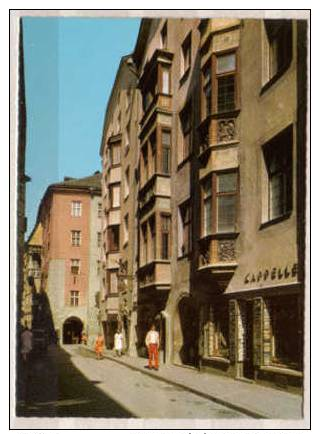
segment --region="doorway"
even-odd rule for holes
[[[83,328],[83,324],[81,320],[76,317],[72,317],[67,319],[64,323],[63,328],[63,344],[79,344],[81,341],[81,335]]]
[[[243,322],[244,330],[244,350],[243,371],[243,377],[250,379],[254,379],[254,374],[253,351],[253,300],[247,300],[243,302],[244,315],[243,316],[244,324]]]
[[[198,316],[193,302],[189,297],[185,297],[179,302],[177,311],[179,319],[181,337],[176,336],[177,342],[179,338],[179,356],[181,363],[185,365],[196,366],[198,357],[198,331],[199,327],[198,322]]]

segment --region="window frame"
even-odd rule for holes
[[[183,78],[190,71],[192,62],[192,31],[190,31],[184,39],[181,45],[181,51],[180,49],[181,57],[181,70],[180,77]]]
[[[178,206],[179,218],[179,224],[181,225],[179,241],[178,246],[178,259],[189,255],[192,251],[192,212],[191,201],[192,200],[188,199],[182,203]],[[183,247],[186,243],[188,245],[184,250]],[[186,214],[189,216],[186,218]],[[187,242],[186,240],[187,237]]]
[[[164,126],[161,126],[160,131],[160,144],[161,166],[161,173],[165,175],[171,175],[171,171],[172,171],[171,167],[172,161],[171,151],[172,147],[172,129]],[[168,168],[168,172],[164,170],[164,149],[167,149],[168,153],[167,152],[168,157],[167,164]],[[170,137],[170,144],[168,145],[163,143],[163,133],[169,133]]]
[[[72,258],[70,261],[71,263],[70,270],[72,275],[79,275],[80,273],[80,259],[76,258]],[[77,265],[74,265],[75,263],[76,260]]]
[[[80,303],[80,291],[78,290],[71,290],[70,293],[70,306],[73,307],[79,307]]]
[[[238,232],[239,210],[239,204],[240,181],[239,168],[216,171],[209,173],[205,178],[201,180],[201,238],[214,235],[234,234]],[[219,231],[218,198],[223,196],[235,196],[235,222],[233,231]],[[236,181],[237,185],[235,190],[231,192],[218,192],[218,179],[219,175],[223,175],[226,174],[236,174]],[[211,189],[211,194],[207,199],[210,204],[211,208],[211,224],[209,230],[205,232],[205,209],[204,207],[205,203],[204,190],[204,186],[206,182],[210,185]]]
[[[160,256],[161,260],[169,260],[171,255],[171,213],[161,212],[160,215],[160,241],[161,239],[160,248]],[[167,249],[166,256],[164,253],[164,235],[167,236]],[[169,223],[169,227],[168,229],[164,228],[163,222],[165,218]]]
[[[108,226],[107,230],[108,236],[108,251],[112,253],[119,252],[120,250],[120,225],[118,224],[114,225],[112,225]],[[118,243],[119,244],[115,243],[115,239],[113,231],[116,227],[117,229],[117,233]]]
[[[78,200],[72,200],[71,203],[71,216],[74,217],[82,217],[82,201]]]
[[[109,195],[110,209],[114,210],[115,209],[119,209],[121,205],[121,184],[120,182],[116,182],[118,183],[109,184]],[[119,201],[118,205],[114,205],[115,197],[114,190],[117,189],[118,189],[118,193]]]
[[[81,245],[82,238],[81,235],[81,230],[71,230],[71,245],[74,247],[80,247]]]

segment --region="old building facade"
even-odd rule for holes
[[[289,387],[301,387],[303,377],[304,295],[304,265],[306,86],[306,30],[304,22],[288,20],[188,19],[143,19],[132,58],[137,78],[137,99],[132,120],[130,160],[137,176],[130,179],[133,199],[128,209],[120,199],[118,209],[120,226],[125,224],[124,216],[129,215],[130,225],[128,247],[132,264],[124,274],[132,281],[132,297],[137,301],[137,316],[131,316],[131,324],[135,323],[136,337],[128,344],[143,355],[145,334],[152,321],[160,329],[162,362],[196,366],[202,369],[249,380]],[[126,160],[121,158],[119,173],[126,174]],[[125,251],[119,251],[118,263],[125,261]],[[111,112],[116,113],[121,104],[115,102]],[[108,172],[108,159],[104,167],[104,174]],[[113,139],[107,133],[105,143]]]
[[[87,334],[89,344],[93,344],[95,338],[99,330],[99,317],[100,269],[100,251],[102,242],[101,227],[101,173],[98,172],[91,176],[79,179],[67,178],[62,182],[49,186],[41,202],[38,215],[38,223],[42,225],[43,233],[41,263],[42,274],[41,287],[48,298],[53,325],[58,342],[65,344],[79,343],[83,332]]]
[[[107,348],[113,348],[113,340],[115,332],[119,328],[123,330],[125,337],[125,346],[131,354],[136,354],[135,347],[136,323],[135,319],[137,306],[136,299],[137,292],[135,275],[136,265],[135,257],[137,250],[136,228],[137,198],[136,178],[138,157],[136,152],[138,144],[137,131],[139,99],[139,94],[137,90],[137,74],[131,56],[126,56],[121,59],[114,87],[106,111],[103,135],[100,152],[103,166],[102,189],[103,223],[103,238],[104,254],[102,260],[103,279],[100,310]]]

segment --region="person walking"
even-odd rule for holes
[[[123,334],[121,330],[119,329],[118,329],[114,336],[114,346],[115,352],[117,356],[121,357],[123,349]]]
[[[158,354],[160,340],[159,339],[159,334],[156,330],[156,328],[154,324],[152,324],[152,325],[146,336],[145,341],[146,347],[147,345],[149,359],[148,362],[148,368],[158,370],[159,368],[159,352]]]
[[[28,360],[33,347],[33,335],[31,329],[30,331],[28,327],[25,327],[25,328],[21,335],[21,352],[24,363],[25,362],[29,361]]]
[[[104,341],[103,337],[101,333],[99,333],[96,339],[95,344],[95,349],[96,357],[98,360],[102,359],[102,353],[103,349]]]

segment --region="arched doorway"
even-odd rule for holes
[[[183,297],[178,304],[176,314],[175,335],[174,337],[175,359],[180,361],[180,363],[187,365],[196,366],[198,361],[198,344],[199,332],[198,315],[193,300],[188,297]]]
[[[81,320],[79,318],[75,317],[70,317],[64,322],[63,327],[63,344],[77,344],[81,342],[81,335],[83,328],[83,324]]]

